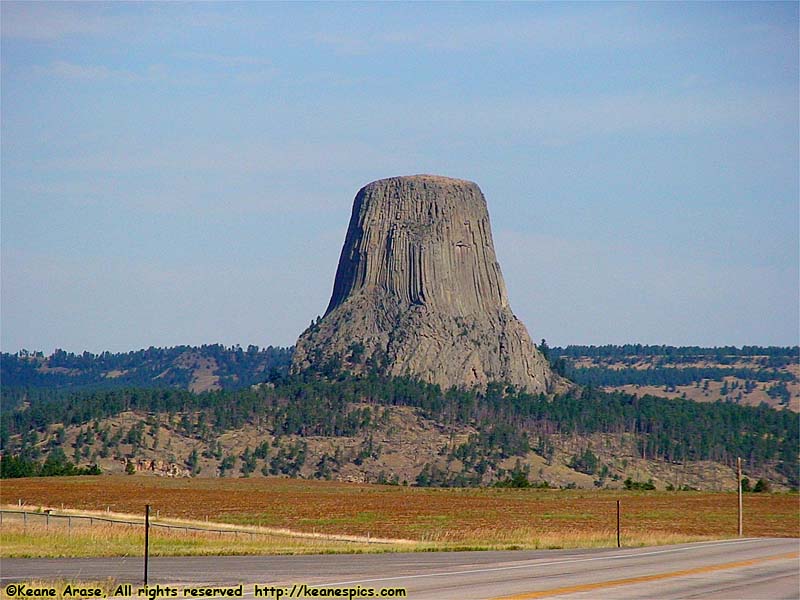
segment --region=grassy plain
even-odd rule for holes
[[[45,507],[141,514],[146,503],[161,517],[213,522],[252,527],[280,528],[307,534],[347,535],[398,540],[395,544],[372,544],[280,535],[246,539],[202,533],[162,532],[153,537],[153,554],[246,554],[512,548],[559,548],[615,545],[616,499],[622,500],[622,541],[624,545],[649,545],[736,536],[737,502],[735,493],[703,492],[630,492],[594,490],[432,489],[272,478],[262,479],[173,479],[137,476],[102,476],[89,477],[4,480],[1,493],[3,505],[16,505],[20,499],[28,510]],[[138,553],[141,544],[139,528],[119,527],[104,534],[75,529],[72,533],[49,531],[50,544],[41,544],[42,533],[5,522],[0,532],[2,556],[115,555]],[[744,528],[746,536],[800,537],[800,507],[798,494],[746,494]]]

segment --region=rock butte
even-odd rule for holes
[[[561,384],[531,340],[524,326],[510,310],[506,288],[493,246],[486,200],[476,183],[432,175],[418,175],[382,179],[366,185],[357,194],[339,262],[329,306],[322,320],[305,331],[297,341],[292,370],[342,368],[359,374],[372,369],[384,375],[411,376],[443,386],[483,387],[490,381],[505,381],[534,393],[549,391]]]

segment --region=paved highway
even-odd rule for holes
[[[462,600],[507,597],[521,600],[543,597],[609,599],[659,598],[758,599],[800,598],[800,540],[756,538],[643,548],[546,551],[528,551],[260,557],[167,557],[150,559],[150,584],[199,584],[234,585],[245,582],[244,597],[254,597],[253,584],[288,585],[304,583],[316,587],[335,586],[339,587],[406,588],[410,599]],[[110,576],[120,581],[141,582],[142,558],[109,558],[105,559],[5,559],[0,564],[2,582],[50,579],[103,579]]]

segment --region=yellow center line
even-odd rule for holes
[[[518,594],[496,598],[493,600],[527,600],[565,594],[582,592],[617,586],[654,581],[671,578],[750,566],[768,561],[781,560],[800,557],[800,553],[796,552],[786,553],[787,554],[776,555],[760,558],[694,568],[664,573],[584,584]]]

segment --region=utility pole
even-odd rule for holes
[[[621,546],[621,535],[620,522],[621,504],[621,500],[617,499],[617,545],[619,549]]]
[[[742,490],[742,462],[741,457],[737,457],[737,470],[738,492],[738,536],[743,537],[743,513]]]

